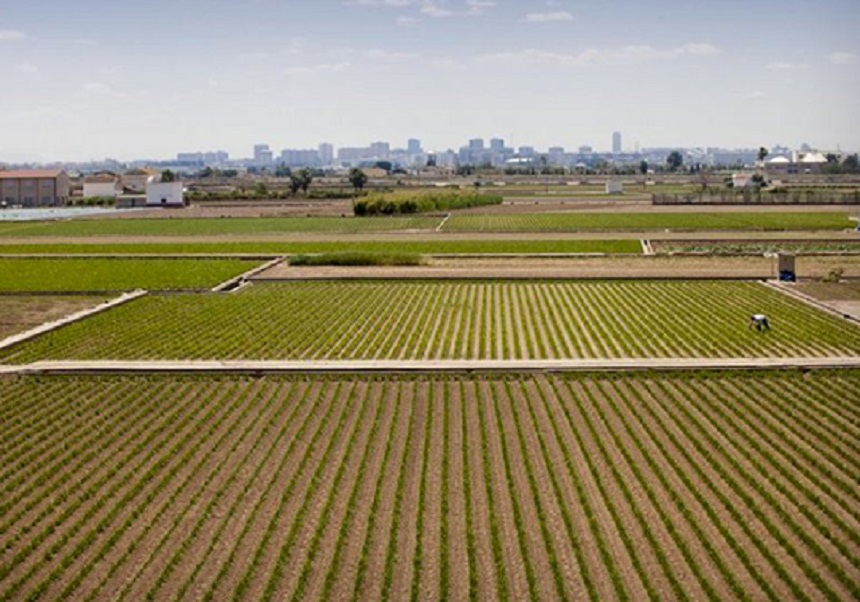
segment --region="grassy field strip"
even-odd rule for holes
[[[860,330],[850,324],[757,283],[717,282],[539,282],[535,281],[455,282],[367,282],[308,282],[251,286],[234,295],[192,295],[148,296],[1,352],[2,361],[18,364],[44,360],[382,360],[536,360],[652,358],[753,358],[855,356],[860,352]],[[774,329],[762,334],[747,329],[748,315],[765,311]]]
[[[219,283],[248,271],[256,266],[256,262],[233,259],[212,260],[200,259],[67,259],[44,259],[6,258],[0,260],[0,293],[41,292],[66,292],[123,291],[143,289],[152,290],[208,290]]]
[[[748,213],[577,213],[495,214],[457,214],[447,221],[443,230],[453,232],[547,232],[593,230],[630,230],[773,230],[777,231],[794,230],[840,230],[852,228],[853,224],[844,213],[792,213],[788,212]]]
[[[430,216],[403,217],[356,218],[350,217],[303,217],[170,219],[130,219],[74,220],[34,223],[25,227],[0,227],[0,237],[21,235],[46,237],[129,236],[185,236],[256,235],[302,232],[372,232],[418,230],[434,230],[441,218]]]
[[[635,240],[439,240],[360,241],[254,242],[238,242],[227,240],[208,242],[144,243],[94,243],[83,241],[72,243],[39,243],[37,239],[32,239],[25,244],[11,244],[0,238],[0,255],[126,255],[137,256],[166,255],[180,257],[191,255],[212,255],[249,254],[257,256],[277,256],[291,254],[349,253],[412,253],[428,255],[543,254],[641,254],[641,245]]]
[[[634,374],[481,377],[207,377],[49,377],[5,379],[0,402],[18,436],[0,449],[3,467],[28,449],[26,433],[42,433],[37,453],[54,458],[38,471],[0,477],[16,493],[0,506],[0,597],[97,600],[109,592],[118,599],[184,599],[193,592],[205,599],[243,599],[267,594],[282,599],[422,599],[450,595],[469,599],[590,598],[632,600],[654,598],[729,600],[836,600],[857,598],[860,519],[856,422],[823,420],[822,415],[858,415],[860,370],[810,373]],[[64,407],[74,420],[51,420]]]

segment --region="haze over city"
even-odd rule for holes
[[[398,145],[415,136],[430,150],[454,148],[468,138],[500,136],[515,145],[609,148],[608,131],[625,131],[625,145],[753,147],[776,144],[850,150],[860,149],[860,127],[855,104],[860,90],[860,4],[853,0],[800,1],[734,0],[718,3],[468,0],[326,0],[313,2],[192,0],[125,3],[91,0],[69,3],[45,0],[0,6],[0,70],[6,83],[0,106],[0,160],[81,160],[106,158],[169,157],[182,150],[219,149],[244,157],[255,142],[266,141],[277,147],[315,147],[321,140],[348,147],[384,139]]]

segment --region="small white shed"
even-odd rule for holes
[[[624,190],[623,181],[611,180],[607,181],[605,190],[607,195],[614,195],[623,194]]]
[[[744,173],[738,173],[732,175],[732,182],[733,188],[741,188],[750,187],[754,184],[753,177],[754,174]]]
[[[184,197],[184,188],[182,182],[177,181],[169,182],[154,181],[154,179],[146,183],[146,205],[150,207],[156,206],[169,207],[181,207],[185,206]]]

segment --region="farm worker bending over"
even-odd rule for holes
[[[748,329],[754,327],[760,332],[763,330],[770,330],[769,322],[766,316],[762,314],[756,314],[751,316],[749,326],[748,324]]]

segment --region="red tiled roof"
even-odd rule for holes
[[[64,171],[60,170],[14,170],[4,171],[0,170],[0,179],[23,179],[46,178],[56,178]]]

